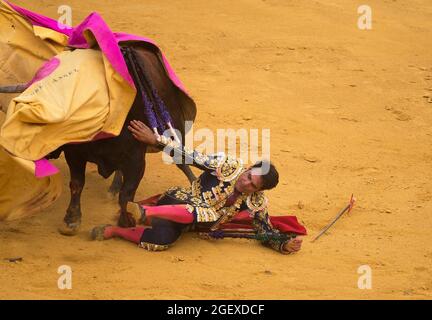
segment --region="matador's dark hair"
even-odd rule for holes
[[[279,181],[279,176],[278,172],[275,167],[271,162],[267,160],[262,160],[264,161],[259,161],[255,163],[252,167],[252,169],[256,168],[260,170],[263,182],[263,184],[261,190],[267,190],[272,189],[277,186],[277,185]]]

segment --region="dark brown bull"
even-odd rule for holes
[[[135,226],[135,220],[131,214],[127,212],[127,202],[133,200],[137,189],[145,170],[145,153],[154,151],[148,150],[146,145],[140,143],[132,136],[127,127],[131,120],[140,120],[148,124],[144,110],[142,94],[137,84],[137,94],[121,132],[119,136],[106,139],[77,144],[68,144],[59,148],[47,156],[47,158],[58,158],[63,151],[70,170],[70,182],[71,200],[64,219],[65,227],[61,229],[61,233],[68,235],[74,234],[78,231],[81,221],[82,211],[81,213],[80,198],[85,182],[85,171],[87,161],[97,164],[99,173],[102,177],[107,178],[116,172],[114,179],[109,191],[114,194],[119,193],[120,216],[117,225],[124,227],[130,227]],[[135,85],[139,80],[144,87],[147,94],[152,91],[148,89],[151,84],[157,91],[170,113],[174,128],[179,130],[183,139],[185,135],[185,121],[194,121],[196,114],[196,108],[193,100],[173,84],[165,70],[159,50],[150,44],[139,42],[126,44],[123,48],[134,54],[135,62],[126,59],[129,70],[134,79]],[[178,167],[183,171],[190,181],[196,179],[188,166],[179,163]],[[0,92],[18,92],[25,88],[16,86],[0,88]],[[143,81],[141,74],[137,76],[135,63],[139,64],[140,69],[145,71],[147,81]]]

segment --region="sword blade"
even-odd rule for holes
[[[350,211],[354,205],[355,199],[352,194],[349,204],[340,211],[336,216],[326,227],[322,229],[318,235],[311,241],[313,242],[320,238],[331,226],[335,224],[335,223],[346,211]]]

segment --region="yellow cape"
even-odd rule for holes
[[[116,72],[102,53],[96,48],[70,51],[65,47],[67,36],[45,28],[34,26],[4,2],[0,0],[0,85],[23,84],[29,82],[43,64],[54,57],[61,63],[50,75],[34,83],[19,96],[0,94],[0,108],[7,112],[0,117],[0,136],[0,220],[8,220],[25,217],[47,207],[59,197],[62,183],[60,174],[40,179],[35,178],[33,160],[39,160],[65,143],[89,141],[101,131],[115,135],[119,134],[136,94],[136,90]]]

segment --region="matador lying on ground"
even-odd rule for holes
[[[190,188],[176,187],[169,188],[165,193],[140,202],[128,202],[128,211],[141,216],[140,222],[148,227],[123,228],[109,225],[101,225],[94,228],[91,234],[93,239],[102,240],[118,237],[138,244],[143,248],[152,251],[166,250],[179,238],[182,232],[193,230],[203,232],[219,230],[254,231],[258,235],[273,234],[281,237],[260,237],[262,243],[271,248],[285,254],[293,253],[300,250],[302,241],[298,236],[306,234],[306,229],[298,223],[296,218],[291,216],[277,217],[269,216],[267,210],[267,201],[262,191],[276,187],[279,179],[278,173],[274,165],[269,162],[259,162],[249,168],[244,168],[240,159],[236,159],[222,154],[207,156],[193,150],[189,150],[178,143],[168,138],[154,134],[146,125],[139,121],[131,121],[128,128],[136,139],[143,143],[161,148],[170,148],[175,153],[179,153],[196,167],[205,171],[192,184]]]

